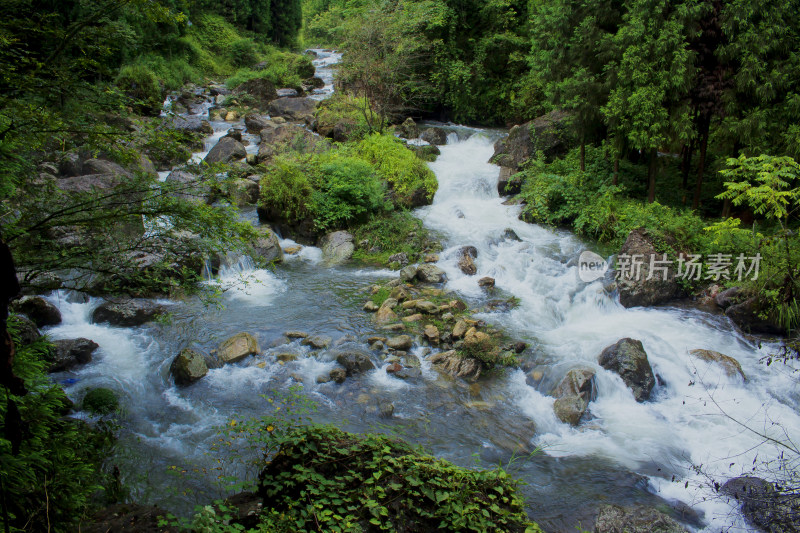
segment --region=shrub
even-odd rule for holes
[[[242,38],[232,43],[230,47],[230,55],[233,65],[238,66],[253,65],[257,60],[255,46],[252,40],[247,38]]]
[[[367,98],[360,98],[342,93],[335,93],[332,97],[321,102],[315,113],[316,124],[315,128],[321,135],[330,137],[339,142],[348,141],[357,141],[362,139],[372,131],[363,112],[370,107]]]
[[[421,160],[399,140],[390,135],[372,134],[367,137],[356,146],[357,154],[375,166],[382,178],[387,181],[395,194],[397,203],[410,207],[413,203],[412,198],[417,191],[423,191],[428,199],[432,198],[438,187],[435,175],[428,167],[425,162]]]
[[[162,91],[158,80],[155,74],[148,68],[144,66],[135,64],[123,67],[117,76],[116,83],[127,97],[131,98],[131,105],[141,113],[151,115],[159,113],[163,102]]]
[[[428,229],[424,227],[421,221],[406,210],[396,210],[384,216],[376,216],[354,230],[354,240],[359,243],[366,241],[366,245],[358,247],[354,254],[354,259],[371,263],[382,264],[387,264],[390,256],[400,253],[405,253],[410,262],[418,262],[425,251],[436,251],[440,250],[440,245]]]
[[[261,180],[261,196],[260,207],[278,216],[273,218],[282,218],[291,222],[295,222],[303,220],[313,212],[311,197],[313,190],[311,184],[306,175],[306,169],[303,163],[304,159],[288,156],[278,156],[273,160],[273,164],[268,168]]]
[[[109,414],[117,410],[119,403],[117,395],[113,390],[107,388],[99,387],[88,391],[84,397],[82,403],[82,408],[87,411],[94,414]]]

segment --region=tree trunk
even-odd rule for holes
[[[700,121],[699,123],[700,129],[699,133],[701,137],[700,144],[700,150],[698,164],[698,171],[697,178],[693,200],[692,209],[696,211],[699,207],[703,181],[705,163],[710,127],[710,118],[708,115],[700,116]]]
[[[580,171],[583,172],[585,171],[585,139],[583,135],[582,135],[581,139],[580,150]]]
[[[613,171],[612,185],[616,186],[617,184],[618,186],[619,166],[619,161],[620,157],[618,153],[615,155]]]
[[[655,200],[655,187],[656,181],[657,159],[657,148],[652,148],[650,152],[649,166],[648,173],[649,180],[648,197],[648,203],[653,203]]]
[[[682,152],[683,157],[681,165],[682,177],[682,185],[683,189],[688,189],[688,177],[691,167],[691,162],[693,154],[694,148],[694,139],[688,145],[684,145],[684,148]]]

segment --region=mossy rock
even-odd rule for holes
[[[88,391],[85,395],[82,401],[82,409],[91,413],[100,415],[109,414],[117,410],[119,406],[119,401],[117,393],[108,388],[100,387]]]

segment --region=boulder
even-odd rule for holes
[[[339,264],[348,260],[352,255],[355,249],[352,234],[346,231],[338,231],[328,234],[323,237],[320,242],[320,246],[323,256],[329,264]]]
[[[439,329],[435,326],[429,324],[424,327],[423,335],[428,342],[433,345],[438,345],[440,337]]]
[[[626,508],[616,505],[602,505],[595,522],[595,533],[688,533],[686,528],[667,515],[655,509],[641,505]]]
[[[18,333],[19,345],[24,346],[32,343],[39,339],[41,335],[36,324],[29,318],[23,315],[16,315],[16,328]]]
[[[742,291],[740,287],[733,287],[717,293],[714,297],[715,304],[724,310],[739,302]]]
[[[276,93],[277,93],[278,98],[282,98],[286,97],[291,98],[300,96],[297,90],[292,88],[283,88],[281,89],[277,89]]]
[[[166,177],[165,182],[169,187],[173,189],[170,193],[172,196],[202,203],[207,203],[211,201],[212,197],[211,187],[206,183],[203,183],[196,175],[184,170],[174,170]]]
[[[747,476],[730,479],[721,487],[721,492],[733,498],[741,504],[741,511],[750,523],[764,531],[772,533],[796,532],[800,530],[800,505],[795,494],[782,492],[776,489],[774,485],[760,478]]]
[[[58,340],[53,341],[53,349],[52,353],[53,357],[49,370],[50,373],[68,370],[80,364],[84,364],[91,362],[93,353],[99,346],[97,343],[85,338]]]
[[[270,103],[278,97],[274,84],[265,78],[255,78],[243,83],[236,88],[236,93],[240,94],[245,93],[251,95],[255,100],[257,106],[261,109],[266,109]]]
[[[164,311],[163,307],[149,300],[141,299],[123,299],[119,300],[110,300],[102,304],[95,309],[92,314],[92,323],[108,323],[114,326],[127,327],[139,326],[151,320]]]
[[[446,274],[444,270],[435,265],[426,263],[416,268],[416,278],[425,283],[443,283],[446,279]]]
[[[398,253],[391,255],[388,259],[389,264],[393,263],[397,263],[402,266],[408,265],[409,261],[406,253]]]
[[[267,262],[276,262],[278,263],[283,261],[283,252],[278,238],[274,231],[269,226],[263,225],[256,228],[259,236],[253,245],[253,252],[255,256],[260,258]]]
[[[396,131],[398,135],[402,138],[409,139],[414,139],[419,137],[419,130],[417,125],[413,119],[409,117],[401,124],[396,127]]]
[[[213,134],[213,128],[208,121],[195,116],[179,116],[175,115],[164,119],[158,129],[163,129],[209,135]]]
[[[171,364],[170,371],[177,385],[188,385],[204,377],[208,372],[208,368],[205,357],[201,354],[189,348],[184,348],[175,358]]]
[[[329,376],[332,381],[339,384],[345,381],[347,374],[346,370],[343,368],[334,368],[329,372]]]
[[[224,341],[219,347],[217,351],[217,357],[224,363],[232,363],[241,360],[250,355],[254,355],[258,353],[259,349],[257,341],[253,336],[248,333],[243,332],[235,335]]]
[[[379,310],[379,306],[371,300],[366,302],[362,308],[364,311],[371,312],[375,312]]]
[[[737,360],[731,357],[712,350],[696,349],[689,352],[689,353],[697,358],[710,363],[714,363],[722,367],[728,377],[740,376],[746,382],[746,377],[743,372],[741,366]]]
[[[494,147],[494,154],[490,161],[503,167],[507,167],[515,171],[521,170],[521,165],[539,151],[543,152],[546,160],[551,161],[555,158],[566,154],[572,144],[568,131],[568,124],[571,118],[570,114],[564,111],[554,110],[529,122],[512,127],[507,138],[499,140]]]
[[[475,275],[477,272],[477,268],[474,261],[478,254],[477,249],[473,246],[463,246],[458,253],[458,266],[463,273],[467,275]]]
[[[452,334],[452,338],[459,339],[465,335],[469,328],[468,324],[463,320],[458,320],[453,329]]]
[[[247,132],[255,134],[259,134],[262,130],[268,127],[272,124],[270,120],[266,117],[262,115],[255,113],[247,113],[244,119]]]
[[[410,336],[406,335],[401,335],[394,337],[390,338],[386,341],[386,345],[390,348],[396,350],[401,350],[406,351],[410,349],[413,345],[413,340]]]
[[[269,105],[269,113],[271,117],[281,117],[291,121],[301,122],[313,119],[314,112],[317,106],[317,101],[307,98],[288,98],[284,97],[273,101]]]
[[[482,278],[478,280],[478,285],[481,287],[489,289],[495,286],[495,279],[487,276]]]
[[[405,282],[409,282],[415,279],[417,272],[417,265],[410,265],[401,269],[399,275],[400,279]]]
[[[408,379],[416,379],[421,377],[422,375],[421,369],[418,367],[404,367],[399,370],[393,373],[393,376],[399,379],[407,380]]]
[[[222,137],[217,143],[208,153],[204,159],[207,164],[221,163],[228,163],[243,159],[248,155],[243,144],[231,137]]]
[[[428,359],[437,369],[453,376],[469,380],[477,380],[483,370],[483,366],[482,362],[474,358],[464,357],[458,354],[454,351],[441,352],[433,355]]]
[[[228,198],[232,204],[239,207],[258,204],[260,193],[260,188],[258,183],[248,179],[237,179],[227,184],[227,194]]]
[[[431,127],[433,128],[428,128],[423,131],[420,136],[421,139],[433,145],[447,145],[447,134],[442,128],[436,127]]]
[[[681,291],[676,274],[674,263],[669,256],[665,259],[669,262],[661,266],[654,262],[651,277],[651,257],[655,262],[664,260],[664,254],[658,253],[655,248],[652,236],[644,229],[636,229],[629,234],[618,255],[618,268],[623,268],[617,279],[620,303],[627,308],[638,306],[650,306],[665,303],[678,297]],[[631,265],[641,261],[641,267],[621,267],[623,258],[628,258],[628,264]]]
[[[314,349],[324,349],[330,346],[332,339],[326,336],[314,335],[316,336],[310,336],[305,338],[301,341],[301,345],[308,346]]]
[[[375,368],[375,367],[368,355],[360,352],[347,351],[337,354],[336,360],[344,368],[347,375],[350,376],[368,371]]]
[[[374,317],[375,322],[379,324],[387,324],[398,321],[398,316],[391,308],[383,306],[379,308]]]
[[[593,370],[588,368],[577,368],[569,371],[558,385],[551,391],[551,396],[556,398],[553,407],[556,416],[563,422],[574,426],[578,425],[586,410],[590,401],[594,400],[596,395],[595,374]]]
[[[777,335],[784,334],[785,330],[781,325],[768,316],[764,319],[765,311],[764,306],[758,296],[752,296],[738,303],[731,304],[725,311],[725,314],[738,326],[744,331],[756,334]]]
[[[625,383],[632,391],[637,402],[642,402],[648,399],[651,391],[655,384],[655,378],[643,347],[641,341],[628,338],[624,338],[612,345],[605,348],[599,356],[599,364],[604,368],[619,374]]]
[[[40,328],[47,326],[60,324],[62,320],[61,314],[59,310],[56,306],[40,296],[25,296],[11,304],[11,308],[14,312],[24,314],[34,322],[36,326]]]
[[[501,167],[498,179],[497,189],[500,196],[514,196],[520,194],[522,185],[522,175],[517,175],[515,170],[508,167]]]

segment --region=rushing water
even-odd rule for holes
[[[432,167],[440,183],[433,204],[416,212],[428,227],[442,234],[446,247],[438,264],[448,272],[448,286],[479,308],[489,298],[476,283],[482,275],[496,278],[497,292],[520,299],[516,310],[479,315],[533,346],[524,368],[543,373],[536,383],[520,369],[499,372],[474,385],[440,375],[431,368],[421,347],[414,348],[422,360],[422,379],[407,382],[388,376],[380,354],[372,354],[377,369],[340,384],[315,382],[334,366],[332,348],[283,364],[275,356],[288,350],[307,356],[310,349],[297,343],[274,347],[288,329],[333,337],[334,345],[366,348],[365,339],[377,331],[361,308],[371,284],[397,276],[388,270],[325,265],[318,248],[306,247],[273,270],[257,270],[247,258],[233,258],[210,283],[223,289],[221,309],[193,299],[162,302],[170,311],[171,321],[129,329],[89,323],[91,314],[101,299],[76,299],[63,292],[50,296],[65,316],[62,324],[45,330],[53,338],[87,337],[101,345],[91,364],[55,376],[77,401],[88,387],[107,386],[121,393],[123,410],[118,462],[137,498],[183,512],[216,496],[214,462],[207,453],[217,439],[216,428],[232,417],[256,416],[264,412],[263,394],[302,382],[305,394],[320,406],[314,418],[354,431],[389,431],[423,444],[434,453],[464,466],[508,463],[513,473],[528,483],[523,488],[531,515],[549,531],[572,531],[579,524],[588,529],[598,503],[692,505],[697,516],[685,514],[683,520],[715,531],[724,526],[746,527],[732,507],[698,485],[704,479],[689,468],[701,464],[713,474],[747,469],[755,457],[768,458],[777,453],[720,411],[767,432],[777,432],[764,421],[777,419],[794,439],[800,435],[792,377],[757,361],[766,352],[741,335],[725,317],[679,307],[625,309],[603,289],[603,281],[586,284],[578,279],[575,259],[586,245],[567,232],[519,222],[519,207],[503,205],[497,193],[498,167],[487,164],[497,133],[452,126],[448,144]],[[262,354],[215,370],[191,387],[176,387],[169,376],[169,363],[184,346],[210,351],[228,336],[244,330],[258,337]],[[619,377],[596,364],[598,353],[624,336],[640,339],[660,380],[649,402],[637,403]],[[556,420],[548,392],[570,368],[580,365],[596,369],[598,394],[582,424],[575,429]],[[717,366],[705,364],[687,355],[694,348],[713,349],[738,359],[749,379],[746,383],[728,377]],[[457,267],[457,249],[464,245],[476,246],[478,275],[466,277]],[[214,122],[214,134],[194,159],[200,160],[232,123]],[[168,469],[172,465],[209,472],[175,479]],[[326,69],[339,58],[318,51],[317,68]],[[379,403],[394,403],[394,418],[378,418]],[[257,224],[251,209],[242,215]],[[538,446],[544,453],[527,457]]]

